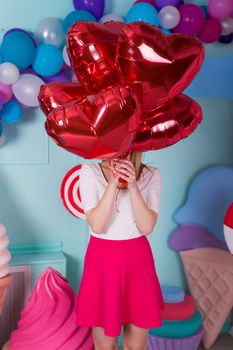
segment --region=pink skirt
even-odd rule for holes
[[[75,309],[77,318],[76,323],[80,326],[95,326],[104,328],[104,334],[107,336],[118,337],[121,333],[122,325],[126,323],[131,323],[138,327],[149,329],[162,326],[161,311],[165,306],[159,281],[157,275],[153,255],[150,244],[146,236],[141,236],[136,238],[123,240],[113,240],[98,238],[91,235],[88,245],[84,261],[84,269],[76,301]]]

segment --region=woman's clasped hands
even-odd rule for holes
[[[111,182],[112,182],[117,185],[119,181],[120,178],[124,180],[129,184],[126,184],[129,190],[137,185],[136,178],[136,172],[135,168],[131,160],[124,158],[125,159],[117,158],[109,161],[110,165],[109,167],[111,171],[110,183]]]

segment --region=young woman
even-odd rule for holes
[[[84,261],[84,269],[76,302],[77,325],[92,327],[95,350],[109,350],[118,348],[118,337],[123,327],[123,349],[140,350],[146,350],[148,332],[150,328],[158,327],[162,324],[160,311],[164,306],[160,285],[157,275],[152,251],[147,236],[152,233],[157,220],[159,210],[161,187],[161,177],[159,169],[141,162],[142,152],[133,152],[123,159],[104,160],[98,163],[83,164],[79,178],[81,198],[85,215],[89,225],[89,241]],[[119,178],[128,181],[127,186],[119,182]]]

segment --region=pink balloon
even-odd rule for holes
[[[194,4],[191,4],[187,3],[189,4],[184,4],[179,7],[180,15],[181,16],[179,24],[171,31],[173,32],[187,34],[196,35],[201,31],[204,25],[205,21],[204,13],[203,12],[200,7]]]
[[[12,89],[10,85],[6,85],[0,82],[0,94],[3,99],[3,103],[5,104],[6,103],[12,98],[13,94]]]
[[[213,18],[208,18],[210,19],[206,19],[204,26],[202,30],[199,34],[198,36],[202,42],[203,41],[205,43],[212,43],[216,41],[220,38],[222,27],[221,29],[221,25],[218,20]]]
[[[207,7],[209,16],[215,18],[219,19],[223,19],[232,15],[233,9],[233,0],[209,0],[208,5]]]

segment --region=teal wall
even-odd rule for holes
[[[39,245],[46,242],[63,241],[63,250],[67,258],[68,278],[75,290],[80,282],[83,265],[83,260],[88,239],[87,231],[88,227],[86,222],[74,218],[63,207],[59,194],[60,184],[65,173],[77,163],[81,163],[85,161],[61,149],[48,139],[43,127],[44,115],[38,109],[28,109],[25,113],[24,121],[16,125],[6,128],[6,136],[7,142],[0,149],[0,221],[7,227],[10,240],[12,244],[34,244]],[[167,238],[171,232],[177,225],[172,218],[173,213],[185,200],[188,187],[195,175],[207,167],[218,164],[233,166],[233,140],[232,136],[233,124],[233,101],[221,99],[204,98],[199,96],[197,100],[201,105],[204,112],[204,118],[203,122],[193,135],[172,147],[155,152],[150,151],[144,154],[144,161],[160,168],[163,176],[163,187],[160,216],[155,230],[149,238],[155,259],[159,278],[162,284],[173,284],[187,288],[186,284],[178,255],[167,247]],[[1,0],[0,29],[1,34],[13,27],[21,27],[28,30],[33,31],[39,20],[45,17],[52,16],[62,18],[73,9],[72,0],[33,0]],[[107,13],[111,11],[124,15],[132,1],[127,0],[108,0],[106,8]],[[224,46],[216,44],[207,46],[207,54],[211,56],[222,56],[233,52],[232,45]]]

